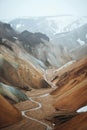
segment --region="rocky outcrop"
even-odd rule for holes
[[[8,100],[4,99],[5,98],[0,95],[0,128],[2,128],[13,124],[21,120],[22,118],[21,113],[13,106],[8,102],[6,101]]]
[[[24,31],[18,35],[20,41],[21,40],[25,45],[25,40],[27,44],[28,42],[28,45],[32,46],[36,46],[36,45],[44,42],[40,39],[43,39],[47,41],[49,41],[49,39],[45,34],[39,33],[32,33],[26,30],[27,31]]]
[[[46,120],[52,122],[55,126],[56,128],[59,124],[60,125],[68,121],[77,115],[79,115],[75,112],[68,112],[64,111],[60,111],[58,112],[52,113],[54,114],[46,118]]]

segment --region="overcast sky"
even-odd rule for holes
[[[0,0],[0,20],[4,20],[5,19],[9,20],[20,17],[25,16],[45,16],[56,15],[71,14],[81,16],[86,16],[87,14],[87,0]]]

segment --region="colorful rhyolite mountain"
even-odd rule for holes
[[[53,105],[57,111],[52,120],[55,124],[55,130],[61,129],[62,130],[67,130],[71,129],[72,130],[76,130],[74,129],[81,130],[79,129],[85,130],[87,129],[87,125],[86,121],[87,117],[87,112],[83,113],[85,111],[80,111],[80,107],[81,108],[87,105],[87,97],[86,99],[87,91],[87,57],[86,57],[82,59],[78,61],[77,61],[71,65],[67,67],[63,68],[63,69],[58,71],[56,70],[54,75],[55,75],[52,82],[57,86],[57,89],[55,90],[51,93],[53,96],[55,100],[55,103],[54,101]],[[80,112],[81,114],[77,113]],[[86,112],[87,110],[87,109],[85,110]]]

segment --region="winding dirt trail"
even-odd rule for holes
[[[42,106],[42,104],[32,99],[33,98],[41,98],[45,97],[49,95],[49,93],[48,93],[41,95],[37,97],[33,97],[29,98],[29,102],[30,101],[37,104],[39,106],[31,109],[26,110],[22,111],[21,111],[23,116],[29,119],[39,123],[42,125],[46,126],[46,130],[53,130],[53,128],[47,124],[43,122],[31,117],[26,115],[26,113],[30,111],[34,111],[40,109]]]

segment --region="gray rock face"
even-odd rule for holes
[[[16,103],[22,101],[28,100],[28,97],[20,90],[19,90],[16,88],[12,86],[7,85],[0,82],[0,94],[4,96],[5,97],[6,97]]]

